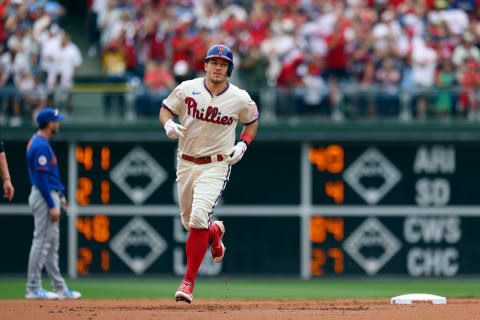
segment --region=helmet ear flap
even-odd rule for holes
[[[234,66],[231,62],[230,64],[227,72],[227,76],[230,77],[234,68]]]

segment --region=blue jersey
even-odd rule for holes
[[[55,206],[54,202],[50,194],[50,190],[60,190],[63,194],[64,187],[60,179],[58,168],[57,159],[48,141],[42,136],[38,134],[34,134],[28,143],[26,155],[27,157],[27,166],[31,184],[39,189],[50,209]]]

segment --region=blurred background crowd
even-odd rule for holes
[[[177,84],[184,80],[203,75],[205,52],[214,43],[226,44],[233,50],[235,68],[230,81],[246,89],[257,103],[266,121],[284,116],[293,121],[307,117],[331,118],[335,120],[374,118],[393,118],[406,121],[432,119],[478,121],[480,117],[478,110],[480,77],[480,1],[476,0],[178,0],[86,0],[84,26],[79,36],[88,39],[88,46],[79,49],[64,28],[69,25],[69,13],[59,0],[2,0],[0,4],[0,16],[3,22],[0,27],[1,52],[0,63],[1,98],[0,123],[17,126],[47,104],[59,106],[67,113],[75,113],[76,105],[70,100],[77,81],[76,70],[82,69],[82,59],[97,59],[102,70],[97,77],[104,83],[126,83],[125,90],[106,91],[102,97],[103,115],[108,118],[115,107],[122,116],[130,106],[137,117],[156,119],[162,101]]]
[[[0,82],[1,86],[0,93],[1,100],[0,125],[8,124],[12,126],[18,126],[23,123],[25,116],[33,115],[48,104],[53,104],[53,98],[56,96],[58,102],[63,100],[65,105],[69,91],[73,84],[75,68],[81,65],[82,61],[81,53],[76,45],[71,42],[69,35],[60,28],[58,23],[65,15],[65,11],[62,5],[55,1],[44,1],[9,0],[0,2],[0,16],[2,20],[0,27]]]

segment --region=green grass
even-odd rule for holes
[[[353,280],[320,279],[305,281],[293,279],[242,279],[234,278],[228,280],[201,278],[196,281],[195,298],[267,299],[278,299],[287,298],[291,299],[340,298],[384,298],[388,299],[394,296],[409,293],[427,293],[445,296],[449,298],[465,298],[469,297],[480,298],[480,279],[463,279],[423,280],[407,278],[398,280],[379,280],[375,279]],[[134,298],[172,298],[179,284],[180,279],[148,278],[114,278],[110,279],[102,278],[90,278],[86,279],[67,280],[70,288],[80,291],[85,298],[99,299],[104,298],[111,299]],[[25,285],[25,279],[0,279],[0,299],[15,299],[24,297]],[[44,280],[44,286],[47,290],[51,288],[48,280]]]

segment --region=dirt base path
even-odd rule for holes
[[[43,319],[64,320],[74,319],[103,320],[135,320],[139,319],[198,320],[290,320],[305,319],[338,320],[414,320],[418,319],[427,320],[467,320],[480,319],[480,299],[448,299],[446,305],[417,304],[413,305],[391,305],[389,299],[374,300],[370,299],[306,300],[223,300],[197,299],[191,305],[166,299],[110,300],[94,300],[87,299],[75,301],[50,301],[0,300],[0,319],[5,320],[32,319],[39,320]]]

